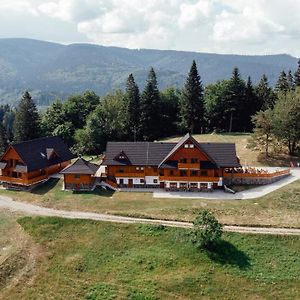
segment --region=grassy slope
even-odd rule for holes
[[[249,299],[296,299],[300,297],[300,259],[299,254],[300,242],[298,237],[285,237],[226,234],[218,253],[209,254],[196,250],[187,240],[184,230],[171,228],[165,229],[154,227],[134,225],[120,225],[98,222],[52,218],[31,218],[27,217],[19,221],[23,227],[43,249],[35,278],[29,283],[12,288],[4,293],[4,299],[136,299]]]
[[[221,222],[228,224],[257,225],[291,227],[300,227],[300,181],[291,184],[277,191],[258,199],[250,200],[223,200],[181,199],[159,199],[153,198],[151,193],[132,193],[122,192],[114,193],[97,190],[93,193],[76,193],[61,191],[62,181],[52,180],[29,193],[0,190],[0,194],[5,194],[17,200],[34,203],[44,206],[68,210],[77,210],[98,212],[115,214],[156,218],[182,220],[193,220],[196,214],[201,210],[205,208],[213,211]]]

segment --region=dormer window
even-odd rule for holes
[[[128,158],[124,152],[122,150],[115,158],[115,160],[128,160]]]
[[[125,159],[125,156],[124,155],[120,155],[119,158],[119,159],[123,160],[121,159]]]

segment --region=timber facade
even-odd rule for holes
[[[235,144],[225,143],[198,143],[191,135],[187,134],[177,143],[141,142],[108,142],[107,146],[106,155],[102,165],[106,165],[106,180],[113,185],[122,188],[163,188],[167,190],[202,191],[209,191],[224,186],[224,170],[227,168],[237,168],[241,167],[236,154]]]
[[[68,166],[60,172],[64,177],[64,189],[74,191],[90,191],[94,190],[97,178],[96,177],[96,173],[99,167],[98,165],[87,161],[82,158],[78,158],[75,162]]]
[[[74,156],[63,141],[58,137],[48,137],[46,138],[41,138],[15,144],[11,144],[0,159],[0,165],[1,173],[0,180],[5,188],[27,189],[48,179],[50,175],[57,173],[70,164],[71,160]]]

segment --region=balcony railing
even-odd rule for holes
[[[160,181],[168,181],[185,182],[217,182],[219,181],[219,177],[200,177],[200,176],[195,177],[191,176],[192,177],[184,176],[160,176]]]
[[[199,162],[197,163],[178,163],[178,169],[190,169],[199,170],[200,168],[200,164]]]
[[[145,174],[143,172],[139,173],[132,173],[126,172],[124,173],[115,173],[115,177],[126,177],[131,178],[129,177],[136,178],[141,178],[145,177]]]
[[[290,170],[289,169],[285,170],[279,171],[267,173],[229,173],[224,173],[224,177],[235,178],[272,178],[284,175],[286,175],[290,174]]]
[[[8,183],[16,184],[29,185],[37,183],[42,181],[48,178],[48,176],[47,175],[43,175],[31,179],[27,179],[4,176],[0,176],[0,181]]]

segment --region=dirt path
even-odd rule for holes
[[[171,227],[188,228],[192,227],[192,223],[187,222],[169,221],[153,219],[148,219],[128,217],[96,213],[83,212],[77,211],[67,211],[59,210],[48,208],[26,203],[14,201],[10,197],[0,196],[0,207],[5,208],[10,210],[24,213],[28,215],[50,216],[54,216],[72,219],[82,219],[102,221],[112,222],[119,223],[133,223],[154,224],[158,224]],[[235,226],[224,226],[224,230],[228,232],[248,233],[257,234],[289,235],[300,235],[300,229],[276,228],[255,227]]]

